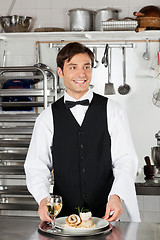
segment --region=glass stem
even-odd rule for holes
[[[53,228],[55,228],[55,218],[54,216],[52,223]]]

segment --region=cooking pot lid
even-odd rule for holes
[[[80,8],[76,8],[74,9],[67,10],[69,11],[67,12],[78,11],[76,10],[81,11],[94,12],[93,10]]]
[[[109,8],[105,8],[97,10],[96,13],[102,11],[106,11],[117,12],[118,14],[119,10],[111,8],[107,7]]]

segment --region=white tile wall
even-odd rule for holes
[[[160,223],[160,196],[143,196],[139,195],[138,197],[137,195],[138,204],[140,213],[141,221],[144,222],[151,222]],[[129,219],[127,211],[125,206],[124,203],[122,203],[123,207],[123,212],[121,216],[120,215],[120,220],[123,221],[129,221]]]

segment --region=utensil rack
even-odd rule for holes
[[[32,79],[35,83],[33,88],[29,89],[0,89],[0,98],[8,96],[30,96],[37,99],[30,102],[4,102],[0,101],[0,107],[29,106],[33,107],[32,113],[25,111],[12,111],[8,112],[1,110],[0,117],[0,215],[31,215],[37,215],[38,205],[27,189],[25,181],[24,163],[32,134],[34,123],[39,113],[48,106],[49,102],[54,102],[57,98],[57,78],[53,71],[46,69],[52,74],[49,80],[45,71],[38,67],[23,66],[25,67],[0,67],[0,83],[4,82],[9,79]],[[6,76],[9,74],[24,74],[21,76]],[[31,73],[33,75],[26,76],[22,76],[25,74]],[[43,101],[42,101],[36,98],[43,98]],[[48,84],[51,79],[51,86]]]

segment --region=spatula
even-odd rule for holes
[[[111,78],[111,63],[112,49],[110,48],[108,48],[108,53],[110,54],[107,54],[108,60],[108,83],[105,83],[104,94],[107,95],[111,95],[115,94],[115,91],[113,83],[110,82]]]

